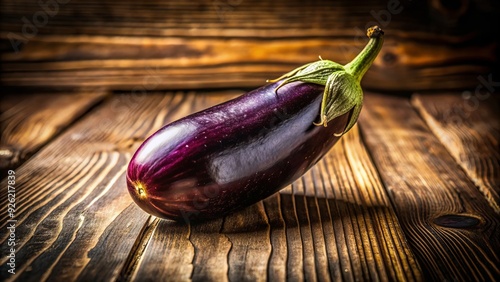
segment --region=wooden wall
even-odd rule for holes
[[[368,40],[363,34],[367,26],[378,24],[386,30],[386,43],[380,55],[363,82],[368,89],[391,91],[403,91],[470,88],[478,85],[478,76],[492,73],[499,60],[498,48],[499,2],[491,0],[468,0],[454,1],[442,0],[412,1],[408,0],[320,1],[277,0],[271,1],[227,0],[166,1],[162,0],[133,1],[33,0],[3,0],[0,5],[0,46],[2,63],[1,83],[5,86],[76,88],[87,86],[101,86],[115,90],[190,89],[255,87],[276,76],[309,61],[317,60],[318,56],[344,63],[352,59]]]

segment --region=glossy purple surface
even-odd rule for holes
[[[158,217],[179,220],[205,219],[219,217],[238,209],[248,206],[271,195],[300,177],[320,159],[334,144],[338,139],[334,134],[343,131],[347,123],[347,114],[330,122],[327,127],[313,125],[314,121],[320,121],[318,116],[324,87],[317,85],[298,82],[285,85],[275,93],[275,89],[279,83],[268,84],[232,100],[186,117],[165,126],[146,140],[137,151],[130,162],[127,173],[127,181],[129,192],[136,203],[147,212]]]

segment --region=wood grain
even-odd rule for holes
[[[424,271],[426,279],[441,280],[494,281],[500,274],[498,253],[500,242],[498,235],[500,231],[499,219],[485,198],[478,190],[449,153],[414,110],[407,99],[372,94],[365,97],[365,105],[360,121],[364,139],[387,189],[406,236]]]
[[[189,239],[195,249],[194,248],[193,270],[190,278],[194,281],[228,281],[228,274],[229,268],[228,259],[229,253],[232,249],[232,244],[228,237],[223,233],[221,231],[223,227],[223,219],[218,219],[206,224],[200,224],[191,226],[191,233]]]
[[[269,232],[270,228],[265,213],[263,204],[261,202],[246,209],[239,213],[226,217],[222,231],[226,236],[231,244],[231,248],[228,257],[228,275],[229,281],[266,281],[268,266],[268,259],[271,253],[272,247],[269,238]]]
[[[353,6],[348,0],[306,2],[300,1],[274,1],[212,0],[188,2],[176,1],[163,2],[150,0],[142,3],[74,0],[58,7],[58,11],[32,34],[26,31],[26,26],[41,9],[37,0],[15,1],[2,1],[0,12],[2,22],[0,34],[3,65],[1,83],[12,86],[56,87],[95,86],[131,90],[142,84],[165,89],[196,89],[259,86],[266,80],[321,57],[347,64],[366,43],[365,29],[371,25],[378,24],[387,29],[385,46],[363,83],[368,88],[382,90],[452,89],[475,86],[477,75],[491,72],[498,60],[498,44],[493,35],[500,25],[497,14],[500,9],[486,9],[479,5],[467,5],[460,15],[417,1],[399,1],[398,13],[390,14],[387,1],[366,0]],[[498,8],[494,3],[490,3],[493,8]]]
[[[273,196],[227,217],[203,223],[181,224],[148,216],[131,201],[123,181],[128,159],[144,138],[168,122],[239,95],[242,91],[217,91],[208,93],[180,92],[162,93],[116,93],[62,133],[16,170],[18,208],[16,212],[18,241],[16,258],[19,262],[16,276],[6,277],[6,257],[0,258],[2,280],[33,281],[63,280],[226,281],[350,281],[369,280],[386,281],[461,280],[494,280],[499,274],[499,259],[495,252],[499,248],[498,231],[498,218],[486,200],[410,105],[409,99],[367,94],[361,120],[362,136],[357,125],[315,166],[300,179]],[[1,229],[6,229],[7,210],[0,210]],[[6,190],[0,191],[0,203],[6,207]],[[8,235],[1,233],[0,241],[4,247]]]
[[[62,131],[94,105],[104,98],[105,92],[101,90],[93,91],[82,91],[71,93],[38,93],[36,94],[2,93],[0,108],[0,171],[8,169],[14,169],[36,152],[40,148]]]
[[[152,281],[159,279],[163,281],[189,281],[193,270],[193,266],[192,262],[194,255],[194,248],[189,239],[191,231],[189,227],[182,223],[177,223],[162,221],[155,230],[152,238],[149,242],[144,254],[141,258],[140,266],[144,266],[133,276],[133,280]]]
[[[360,138],[357,127],[345,135],[342,139],[318,165],[312,169],[310,177],[303,178],[306,184],[310,183],[315,189],[308,190],[304,188],[304,194],[314,193],[318,203],[316,209],[322,220],[330,218],[333,230],[329,229],[329,224],[322,226],[325,234],[333,231],[335,239],[327,238],[326,244],[328,253],[333,252],[330,246],[336,246],[340,264],[340,269],[330,268],[331,273],[341,272],[344,280],[358,279],[403,280],[421,280],[421,271],[406,243],[396,218],[390,202],[375,168]],[[300,188],[296,190],[296,194],[301,194]],[[330,215],[324,213],[330,210]]]
[[[38,33],[43,34],[57,33],[64,34],[91,34],[96,33],[121,36],[143,34],[149,36],[197,36],[201,34],[207,37],[220,36],[221,32],[230,36],[251,37],[264,37],[274,36],[276,29],[288,36],[307,36],[307,29],[316,31],[311,36],[330,36],[324,23],[332,19],[337,19],[339,25],[332,25],[330,29],[335,34],[348,28],[361,27],[378,20],[372,15],[383,10],[389,10],[388,3],[374,0],[367,0],[353,4],[347,0],[305,2],[297,0],[287,1],[223,1],[199,0],[190,2],[149,0],[139,3],[132,1],[122,1],[113,5],[105,1],[93,1],[73,0],[67,3],[61,1],[58,11],[54,13],[44,28],[39,28]],[[494,1],[484,1],[490,6],[468,5],[462,13],[463,22],[449,22],[447,27],[455,30],[444,30],[442,26],[437,26],[437,20],[446,20],[446,7],[437,7],[424,3],[412,3],[401,0],[398,15],[392,11],[390,23],[379,21],[379,23],[393,26],[394,30],[402,32],[404,26],[409,30],[427,31],[429,26],[434,26],[437,32],[452,32],[465,34],[473,30],[481,35],[493,30],[498,20],[494,18],[497,6]],[[18,20],[25,15],[29,21],[36,12],[43,9],[39,2],[31,0],[16,1],[6,0],[1,3],[4,29],[13,32],[21,30],[23,22]],[[474,26],[467,26],[467,16],[480,16],[484,17],[477,19],[479,24],[489,23],[485,30],[476,31]],[[428,14],[432,8],[439,13],[432,15]],[[124,28],[132,28],[128,33]],[[349,14],[350,21],[345,20]],[[468,3],[457,3],[463,6]],[[423,23],[422,18],[429,20]],[[217,28],[222,31],[216,33]]]
[[[158,94],[138,95],[130,94],[116,94],[86,117],[82,119],[45,147],[31,159],[16,170],[16,239],[16,258],[18,262],[15,277],[7,273],[6,256],[2,256],[0,269],[2,277],[24,281],[67,280],[111,280],[126,276],[125,265],[135,260],[129,256],[131,250],[141,249],[137,242],[145,231],[149,216],[138,208],[131,200],[126,189],[124,180],[126,168],[132,153],[146,137],[166,122],[184,116],[186,107],[195,95]],[[1,209],[0,214],[2,230],[7,227],[7,209]],[[3,206],[7,206],[7,189],[2,189],[0,201]],[[8,234],[2,233],[0,241],[4,247]],[[5,179],[1,187],[7,187]]]
[[[457,162],[474,182],[485,196],[489,203],[496,212],[500,213],[500,97],[491,93],[482,94],[476,91],[476,95],[469,95],[472,93],[467,91],[460,95],[456,93],[431,96],[427,95],[414,95],[411,102],[426,122],[431,130],[440,140]]]

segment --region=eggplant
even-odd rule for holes
[[[273,194],[300,177],[322,158],[339,139],[345,133],[355,124],[361,110],[363,94],[360,85],[360,80],[380,51],[383,41],[383,31],[377,27],[368,28],[369,42],[356,58],[345,66],[323,59],[300,67],[261,87],[231,100],[180,119],[165,126],[145,140],[133,156],[129,164],[126,176],[128,190],[134,201],[145,211],[157,217],[179,221],[204,220],[220,217],[253,204]]]

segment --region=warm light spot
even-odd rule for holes
[[[136,190],[138,196],[141,200],[146,198],[147,197],[146,190],[142,183],[139,182],[134,185],[134,186]]]

